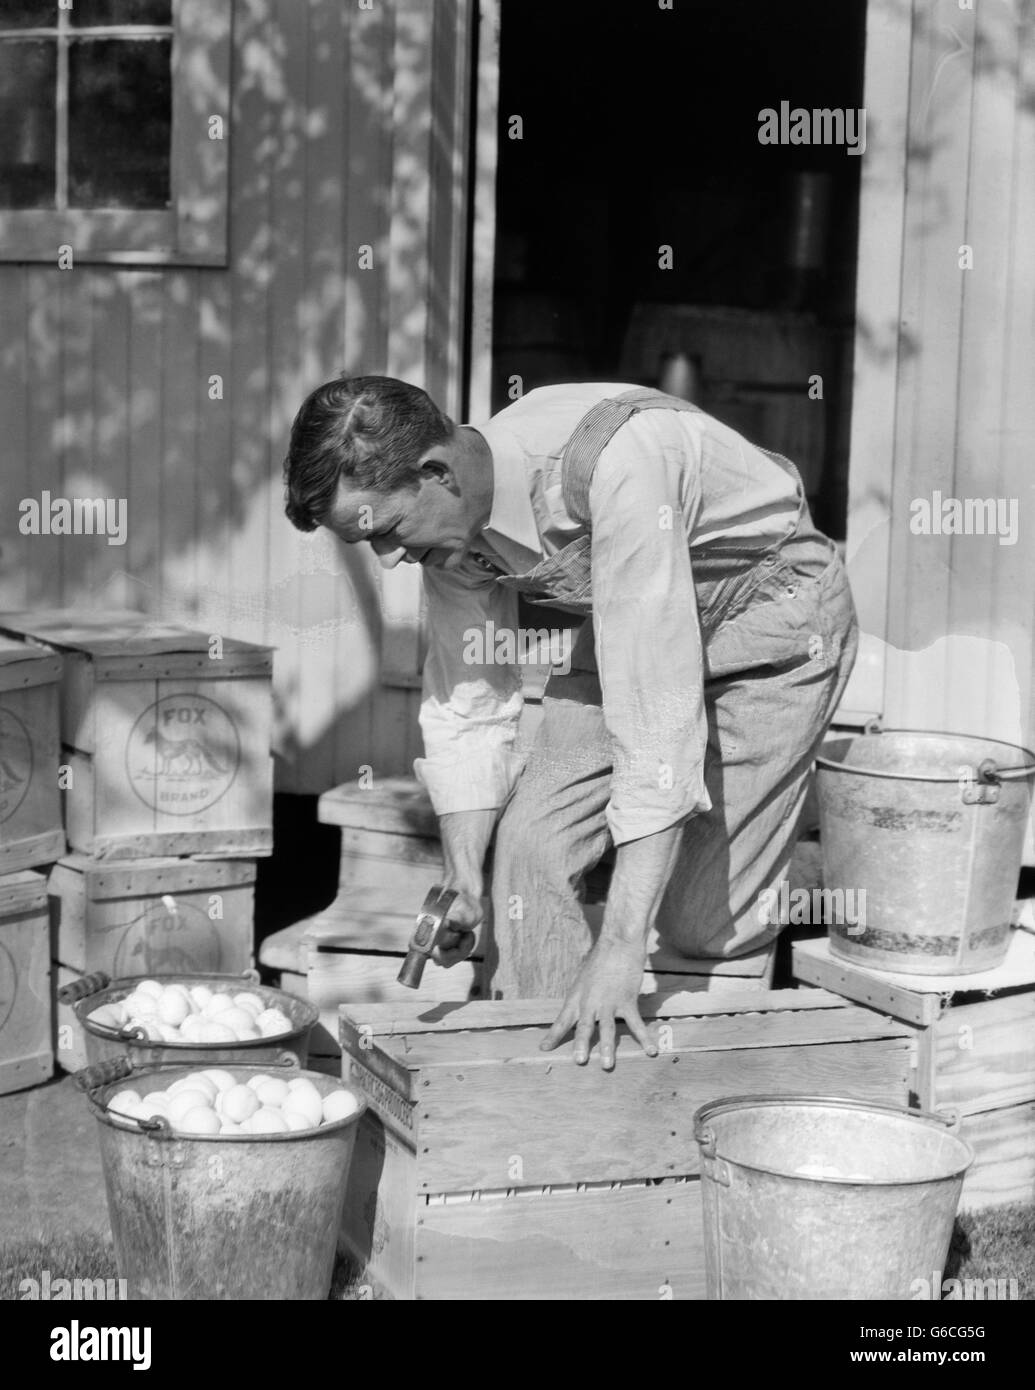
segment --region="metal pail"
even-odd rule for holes
[[[935,1115],[839,1098],[742,1096],[718,1100],[699,1109],[693,1119],[701,1155],[707,1291],[710,1299],[791,1300],[860,1300],[938,1297],[964,1175],[974,1157],[969,1145],[950,1131],[951,1122]]]
[[[352,1115],[312,1130],[264,1135],[175,1135],[165,1121],[139,1121],[108,1110],[107,1102],[126,1085],[163,1090],[199,1066],[136,1066],[124,1057],[79,1072],[76,1078],[99,1124],[99,1137],[118,1272],[127,1281],[129,1298],[149,1300],[321,1300],[329,1294],[350,1161],[365,1100]],[[294,1056],[286,1053],[280,1066],[220,1064],[240,1083],[265,1071],[288,1078],[306,1076],[323,1095],[342,1086],[336,1078],[300,1069]]]
[[[956,975],[992,969],[1005,959],[1031,801],[1035,754],[1009,743],[954,734],[892,729],[826,741],[816,763],[825,895],[841,891],[856,909],[839,920],[835,905],[828,913],[831,954],[878,969],[915,974]]]
[[[320,1014],[316,1006],[278,989],[257,984],[257,973],[248,971],[240,977],[221,974],[174,974],[149,977],[128,977],[112,980],[103,972],[94,972],[59,989],[58,1002],[74,1005],[75,1018],[83,1030],[88,1066],[113,1058],[127,1055],[139,1066],[167,1062],[179,1065],[217,1066],[227,1062],[263,1063],[276,1061],[286,1052],[293,1053],[303,1067],[308,1059],[309,1036]],[[218,1043],[174,1042],[150,1040],[138,1024],[116,1029],[92,1022],[90,1014],[103,1005],[120,1000],[131,994],[143,978],[156,978],[161,984],[204,985],[215,991],[249,992],[258,995],[268,1006],[282,1011],[293,1025],[289,1032],[270,1037]]]

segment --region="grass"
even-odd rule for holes
[[[946,1279],[973,1280],[1016,1280],[1019,1300],[1035,1300],[1035,1204],[1002,1207],[974,1215],[964,1214],[957,1219],[944,1275]],[[20,1282],[30,1277],[41,1282],[44,1269],[50,1272],[51,1279],[117,1279],[114,1251],[110,1241],[98,1234],[45,1239],[21,1240],[0,1245],[0,1301],[20,1299]],[[348,1259],[339,1258],[334,1269],[330,1300],[358,1298],[357,1271]]]

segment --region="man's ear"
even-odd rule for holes
[[[451,462],[444,452],[438,448],[432,448],[421,459],[418,466],[422,478],[449,486],[455,484],[456,476]]]

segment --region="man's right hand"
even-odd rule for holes
[[[457,897],[450,908],[442,936],[432,953],[431,959],[440,967],[449,968],[468,958],[474,950],[477,939],[476,932],[482,923],[484,915],[481,897],[481,885],[469,884],[466,888],[449,882],[444,885],[456,891]]]

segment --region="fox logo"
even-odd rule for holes
[[[227,711],[209,697],[190,693],[162,697],[139,716],[127,742],[127,776],[137,796],[153,809],[176,816],[192,816],[209,808],[226,792],[236,776],[240,759],[240,743],[235,723]]]
[[[6,820],[20,805],[29,788],[33,766],[33,752],[30,737],[22,721],[8,710],[0,708],[0,821]]]

